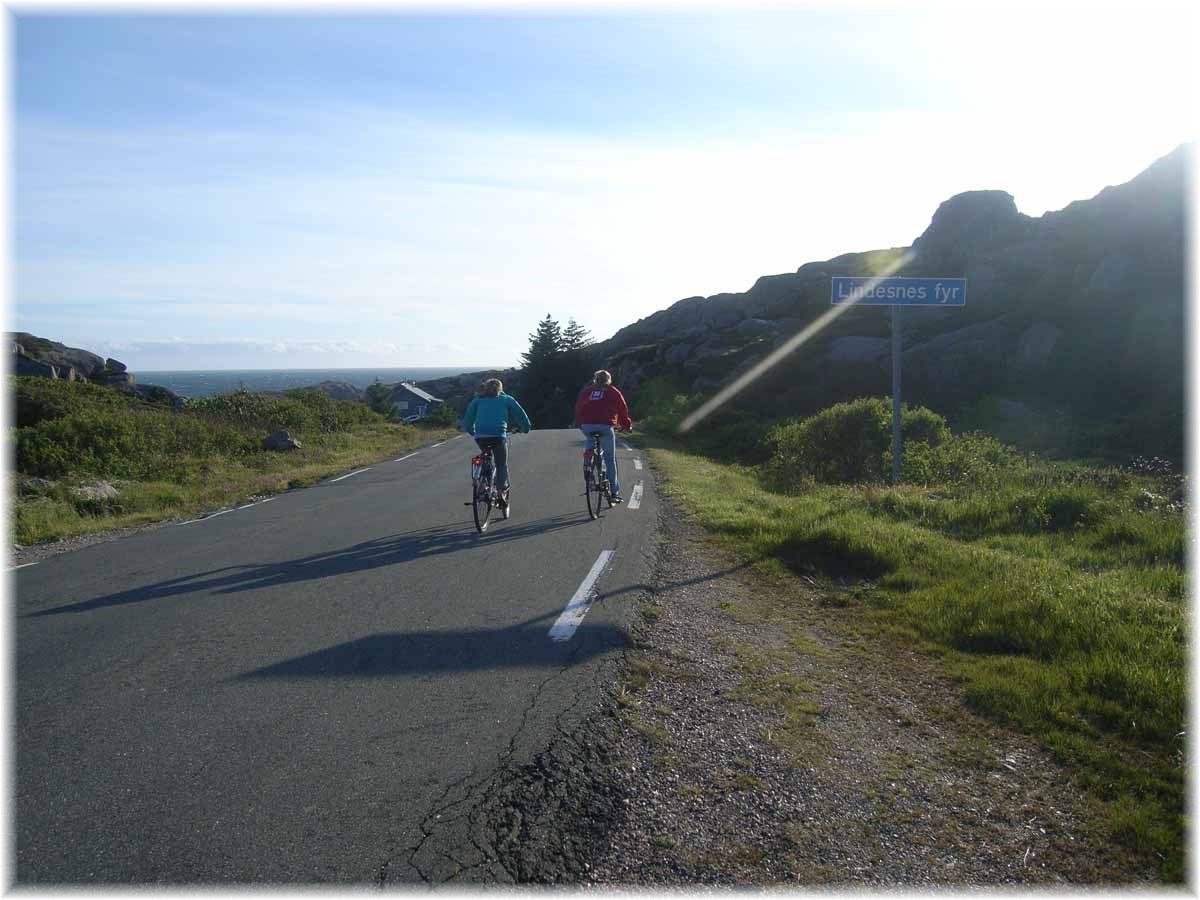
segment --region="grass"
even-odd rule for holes
[[[17,402],[16,455],[12,536],[16,544],[27,545],[190,515],[305,486],[356,467],[375,463],[454,433],[453,428],[403,425],[389,422],[361,404],[336,401],[312,392],[294,392],[282,398],[255,394],[236,394],[190,402],[181,412],[90,384],[31,378],[11,379]],[[258,445],[270,431],[287,426],[302,447],[287,453],[264,451]],[[118,497],[90,500],[80,489],[102,480],[117,488]]]
[[[1185,726],[1186,596],[1184,515],[1150,479],[1039,463],[993,474],[986,485],[963,483],[922,487],[832,484],[781,493],[767,489],[758,469],[694,456],[663,440],[648,440],[650,457],[662,474],[662,489],[676,497],[696,520],[740,556],[772,572],[857,580],[855,587],[830,593],[831,602],[853,609],[875,640],[903,641],[935,654],[963,682],[965,703],[1003,723],[1040,738],[1062,763],[1075,769],[1106,812],[1109,835],[1121,845],[1160,861],[1164,879],[1182,879],[1184,816],[1182,752]],[[744,688],[791,704],[794,725],[815,713],[801,683],[748,678]]]

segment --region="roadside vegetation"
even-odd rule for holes
[[[454,433],[453,415],[413,425],[392,422],[363,403],[334,400],[315,390],[290,391],[281,396],[240,392],[186,401],[178,410],[164,397],[159,403],[90,383],[12,376],[10,386],[15,403],[11,442],[14,458],[12,540],[25,545],[194,514],[305,485]],[[283,452],[262,450],[262,439],[282,428],[300,443],[299,449]]]
[[[698,521],[740,556],[772,571],[795,573],[822,587],[826,602],[855,610],[864,637],[912,646],[938,658],[961,682],[965,704],[1007,725],[1037,737],[1080,778],[1098,804],[1109,839],[1158,865],[1166,881],[1184,878],[1184,769],[1187,638],[1185,482],[1163,459],[1138,459],[1118,468],[1041,460],[978,432],[955,435],[937,413],[919,407],[904,410],[903,484],[890,486],[891,401],[871,398],[840,404],[807,418],[768,425],[721,412],[692,435],[679,435],[676,426],[691,404],[659,383],[642,392],[635,416],[649,433],[644,442],[660,471],[662,489],[675,495]]]

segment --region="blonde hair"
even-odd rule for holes
[[[501,380],[495,378],[491,378],[484,381],[482,385],[482,396],[493,397],[498,397],[502,391],[503,387]]]
[[[596,385],[606,385],[611,384],[612,380],[611,373],[606,370],[599,370],[594,373],[593,380]]]

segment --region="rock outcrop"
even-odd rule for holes
[[[155,385],[141,385],[123,362],[112,358],[105,358],[86,350],[72,347],[24,332],[16,332],[11,335],[12,371],[14,375],[42,377],[74,381],[83,380],[104,386],[127,391],[153,402],[170,404],[177,408],[184,404],[184,398],[169,389]]]
[[[105,371],[105,358],[80,348],[74,348],[24,332],[17,332],[12,335],[15,366],[19,368],[24,360],[32,361],[54,369],[56,374],[47,376],[69,379],[98,380]]]
[[[848,254],[801,266],[796,272],[760,277],[746,293],[689,297],[619,330],[612,338],[594,345],[593,363],[610,369],[631,397],[648,378],[666,379],[681,393],[710,394],[829,310],[832,275],[873,275],[904,259],[896,275],[967,278],[967,306],[955,309],[905,308],[902,313],[904,399],[952,414],[988,398],[1027,407],[1052,407],[1063,415],[1111,422],[1135,433],[1134,418],[1181,449],[1184,380],[1185,206],[1190,145],[1183,145],[1131,181],[1037,218],[1021,214],[1008,192],[989,190],[964,192],[942,203],[912,246]],[[738,397],[737,405],[802,415],[855,396],[890,393],[890,327],[887,307],[849,309]]]

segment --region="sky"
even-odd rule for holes
[[[351,16],[327,6],[170,6],[8,5],[11,184],[9,327],[120,359],[132,370],[516,365],[540,319],[577,320],[598,340],[685,297],[747,290],[759,278],[848,252],[908,245],[925,229],[939,203],[964,190],[999,189],[1013,194],[1019,210],[1034,217],[1128,180],[1183,142],[1195,139],[1194,16],[1187,3],[930,3],[795,3],[756,6],[583,4],[368,6]]]

